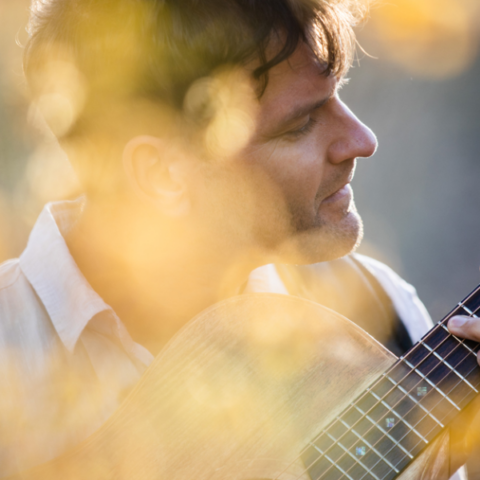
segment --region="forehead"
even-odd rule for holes
[[[330,94],[337,84],[336,78],[325,74],[325,66],[319,62],[309,48],[302,42],[291,57],[272,68],[268,73],[268,83],[264,93],[259,100],[260,106],[260,116],[264,119],[269,118],[276,119],[287,115],[291,110],[299,105],[321,100]]]

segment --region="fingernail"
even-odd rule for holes
[[[448,328],[451,329],[459,329],[466,324],[467,321],[468,320],[462,317],[454,317],[450,319],[448,323]]]

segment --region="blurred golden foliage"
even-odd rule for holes
[[[223,70],[212,76],[198,80],[192,85],[187,93],[184,104],[187,115],[208,117],[209,122],[204,134],[203,142],[209,156],[216,158],[222,158],[229,157],[240,151],[248,142],[253,132],[255,125],[254,115],[255,99],[254,85],[240,69],[230,69]]]
[[[369,53],[391,61],[412,73],[431,78],[444,78],[460,74],[469,67],[478,52],[480,21],[480,3],[476,0],[390,0],[378,2],[372,11],[371,18],[364,32],[365,46]]]
[[[62,58],[62,51],[53,62],[46,63],[43,70],[44,90],[36,103],[29,108],[29,97],[22,73],[22,61],[23,49],[16,43],[25,44],[27,37],[25,30],[30,0],[0,0],[0,187],[5,199],[0,231],[0,260],[19,253],[22,247],[20,240],[17,250],[12,250],[5,238],[21,223],[24,238],[45,202],[75,195],[79,190],[78,182],[52,133],[59,135],[66,133],[84,110],[87,95],[85,79],[76,67]],[[371,13],[371,17],[360,32],[362,44],[369,53],[415,75],[437,79],[458,75],[467,70],[478,53],[480,22],[480,2],[476,0],[378,0]],[[214,112],[206,129],[204,141],[207,151],[215,156],[227,156],[237,151],[249,138],[252,126],[251,109],[251,93],[236,71],[225,70],[208,79],[202,79],[192,85],[185,101],[186,109],[197,108],[204,94],[208,97]],[[136,79],[135,59],[145,46],[135,38],[125,37],[125,29],[132,12],[127,10],[117,18],[110,18],[117,28],[118,36],[110,39],[116,55],[115,67],[91,73],[97,83],[104,84],[116,79],[115,90],[121,92],[128,90]],[[85,41],[95,47],[95,39],[86,34]],[[133,76],[128,78],[118,72],[119,67]]]
[[[55,60],[45,64],[43,69],[37,80],[42,83],[42,91],[32,108],[38,108],[52,130],[57,137],[61,137],[68,132],[77,119],[83,108],[86,97],[86,87],[82,75],[72,62]]]

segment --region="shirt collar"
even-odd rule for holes
[[[278,272],[274,264],[268,264],[253,270],[250,274],[246,286],[242,293],[275,293],[277,294],[290,295]]]
[[[82,198],[77,200],[57,202],[47,204],[40,215],[31,233],[27,247],[20,257],[20,267],[45,307],[60,338],[68,350],[73,351],[77,341],[89,321],[100,312],[111,309],[92,288],[80,271],[69,251],[63,236],[75,225],[82,211],[86,200]]]
[[[76,200],[48,203],[41,213],[30,235],[27,247],[20,257],[20,265],[22,270],[46,309],[61,340],[69,351],[73,351],[80,336],[87,325],[94,316],[106,310],[113,311],[91,287],[79,269],[70,253],[64,237],[75,224],[82,212],[86,200],[82,197]],[[263,292],[289,294],[273,264],[255,269],[251,274],[243,293]]]

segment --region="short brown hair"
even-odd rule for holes
[[[209,75],[222,65],[242,64],[253,58],[260,58],[260,65],[253,74],[266,88],[269,69],[289,57],[296,48],[299,41],[307,42],[315,54],[326,66],[326,73],[341,75],[351,66],[355,42],[352,27],[362,13],[364,3],[359,0],[37,0],[33,2],[29,27],[30,39],[26,47],[24,63],[26,74],[35,96],[42,90],[41,72],[45,62],[61,50],[61,55],[76,65],[88,85],[87,105],[94,105],[98,102],[121,97],[140,96],[158,100],[176,109],[182,110],[184,97],[189,87],[195,80]],[[281,40],[281,46],[271,59],[267,57],[267,46],[274,36]],[[81,115],[64,136],[76,134],[82,122]]]

